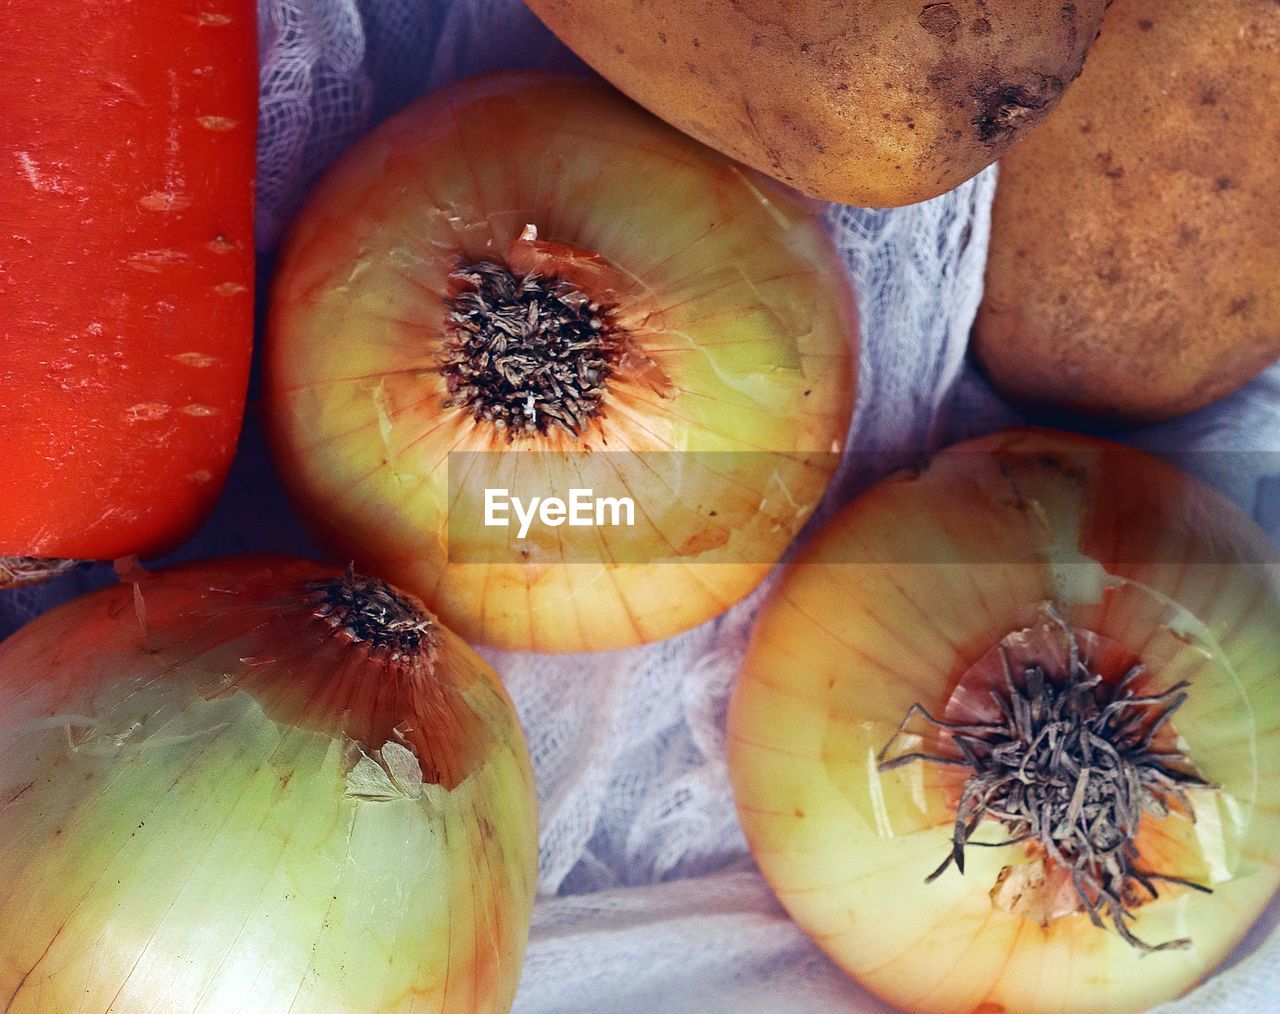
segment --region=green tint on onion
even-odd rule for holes
[[[536,807],[530,763],[514,711],[492,669],[413,600],[381,582],[299,561],[258,557],[186,566],[86,595],[35,620],[0,648],[0,1010],[479,1011],[507,1009],[515,990],[529,925],[537,857]]]

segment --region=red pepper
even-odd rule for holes
[[[253,295],[252,209],[257,83],[254,4],[246,0],[4,0],[0,25],[0,555],[104,558],[161,552],[184,540],[210,510],[230,466],[243,413],[251,350]]]

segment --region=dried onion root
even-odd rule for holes
[[[415,600],[382,582],[296,560],[250,557],[184,566],[97,591],[44,614],[0,645],[0,1007],[13,1010],[502,1011],[512,1003],[528,930],[537,862],[536,806],[530,763],[513,709],[493,671]]]
[[[1015,431],[956,446],[862,494],[800,553],[762,613],[731,706],[729,755],[736,800],[749,842],[762,870],[791,914],[844,969],[889,1002],[912,1012],[1141,1010],[1183,993],[1222,962],[1280,885],[1280,588],[1274,550],[1253,523],[1217,493],[1154,457],[1088,438],[1045,431]]]
[[[501,73],[459,83],[417,102],[354,147],[314,192],[287,244],[275,288],[267,353],[268,416],[281,473],[304,515],[335,552],[435,603],[447,623],[472,640],[511,649],[574,651],[617,648],[671,636],[722,612],[756,585],[812,514],[839,460],[853,399],[856,316],[843,264],[810,205],[686,138],[599,84],[533,73]],[[484,489],[564,499],[574,487],[632,501],[634,525],[540,526],[530,534],[482,525]]]

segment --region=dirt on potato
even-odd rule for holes
[[[1043,3],[1036,0],[951,0],[937,4],[920,0],[796,0],[785,5],[765,0],[530,0],[527,4],[586,61],[627,94],[692,136],[815,197],[866,206],[902,205],[933,197],[963,182],[1000,157],[1019,138],[1048,115],[1079,71],[1101,22],[1106,0]]]
[[[1115,0],[1082,76],[1053,117],[1002,159],[995,205],[986,292],[975,332],[975,351],[999,390],[1023,405],[1124,420],[1151,421],[1200,408],[1234,390],[1280,356],[1280,221],[1275,190],[1280,141],[1276,104],[1280,91],[1280,6],[1273,0]]]

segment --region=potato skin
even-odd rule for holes
[[[1280,355],[1280,225],[1275,186],[1280,140],[1274,105],[1280,81],[1280,6],[1272,0],[1116,0],[1082,76],[1054,116],[1002,160],[995,202],[986,293],[977,322],[975,350],[999,390],[1017,402],[1120,420],[1153,421],[1200,408],[1244,383]]]
[[[529,7],[579,55],[624,92],[690,135],[814,197],[866,206],[902,205],[934,197],[978,173],[1052,110],[1063,90],[1077,75],[1100,24],[1106,0],[1045,3],[1041,0],[793,0],[783,5],[774,0],[527,0]]]

